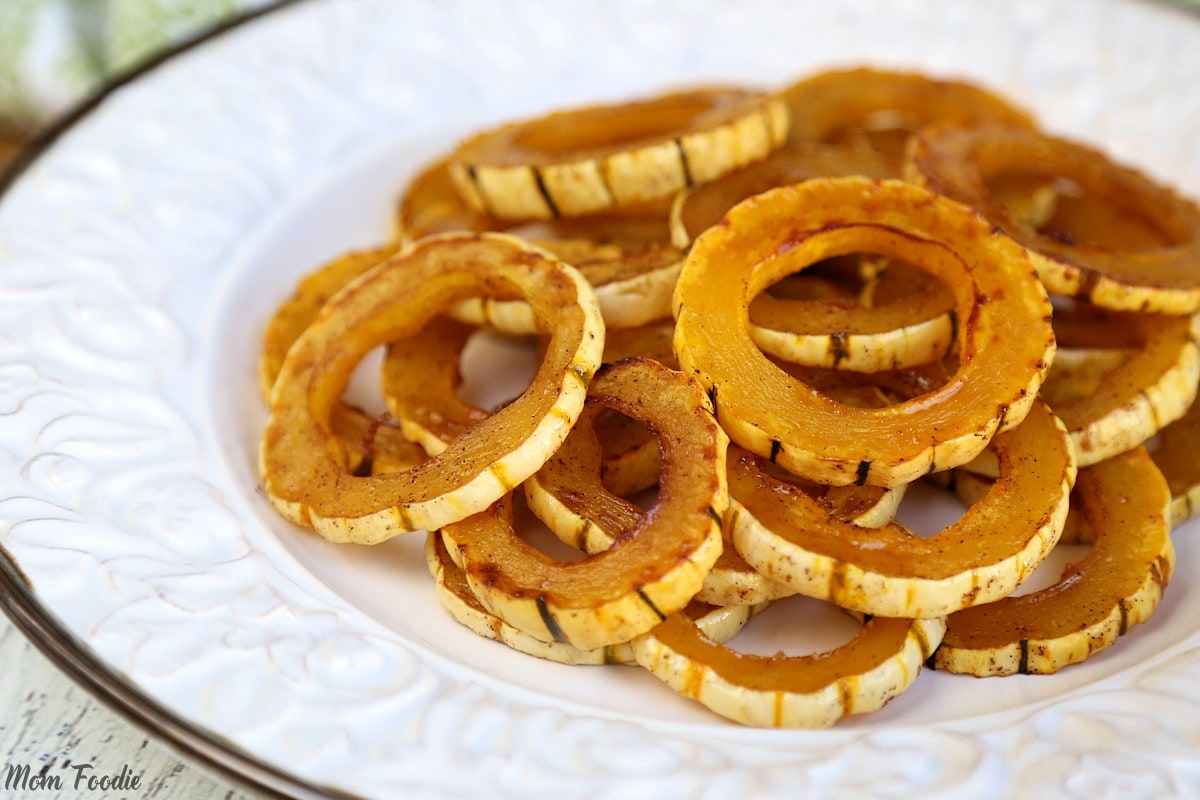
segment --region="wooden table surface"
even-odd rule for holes
[[[0,612],[0,800],[51,800],[55,798],[137,798],[141,800],[205,800],[255,797],[183,759],[164,744],[147,736],[142,730],[103,705],[51,663]],[[21,144],[17,137],[0,133],[0,167],[17,152]],[[107,791],[87,789],[87,780],[120,775],[124,768],[125,777],[114,782],[122,788]],[[51,781],[39,787],[39,775],[58,778],[61,789],[55,790]]]

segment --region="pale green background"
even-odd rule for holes
[[[269,4],[273,0],[0,0],[0,128],[26,133],[49,122],[111,77],[120,74],[168,45],[200,32],[228,17]]]

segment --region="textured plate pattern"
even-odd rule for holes
[[[933,676],[873,719],[818,734],[743,730],[663,703],[663,714],[605,711],[604,699],[568,702],[488,674],[420,632],[337,587],[337,554],[295,543],[254,492],[252,462],[257,416],[251,335],[293,278],[333,251],[383,235],[390,199],[377,176],[362,205],[312,199],[351,194],[369,166],[388,162],[397,181],[417,165],[384,160],[394,151],[422,158],[472,127],[565,104],[618,98],[682,83],[744,81],[776,86],[821,66],[869,62],[977,78],[1028,105],[1052,129],[1090,141],[1200,196],[1200,23],[1175,10],[1140,3],[1024,0],[1001,4],[826,2],[676,2],[599,4],[477,3],[466,0],[312,0],[273,14],[189,52],[118,92],[35,163],[0,203],[0,542],[43,604],[105,664],[170,709],[262,761],[319,785],[367,795],[527,797],[550,789],[558,797],[647,796],[1015,797],[1049,787],[1059,796],[1147,798],[1200,794],[1200,777],[1186,765],[1200,736],[1200,599],[1188,583],[1200,567],[1194,524],[1178,532],[1179,576],[1155,619],[1094,669],[1087,664],[1052,684],[1016,680],[994,706],[978,705],[983,685]],[[422,579],[414,560],[397,581]],[[314,233],[311,217],[316,207],[328,233]]]

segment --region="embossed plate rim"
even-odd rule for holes
[[[58,624],[51,609],[45,607],[20,577],[20,564],[7,552],[3,552],[4,606],[22,628],[59,663],[88,688],[141,724],[236,778],[248,779],[262,787],[289,794],[320,791],[315,787],[260,762],[231,743],[221,741],[219,737],[189,724],[158,706],[154,699],[126,681],[91,651],[88,646]],[[32,164],[39,153],[52,146],[58,134],[70,128],[74,121],[87,115],[86,110],[55,130],[47,137],[27,150],[0,183],[0,189],[10,185],[25,168]]]

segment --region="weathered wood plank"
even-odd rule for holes
[[[181,762],[177,755],[104,706],[57,669],[16,630],[7,618],[0,614],[0,796],[6,800],[73,800],[77,798],[136,798],[142,800],[252,800],[253,796],[234,788],[192,764]],[[106,790],[98,788],[103,777],[115,786]]]

